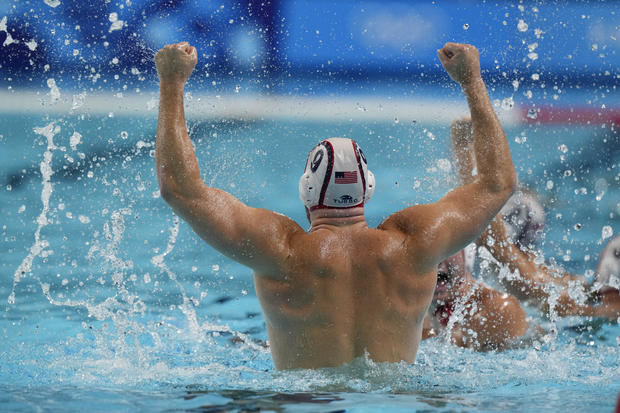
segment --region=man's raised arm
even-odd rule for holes
[[[187,131],[184,112],[183,99],[185,83],[190,76],[197,62],[197,56],[196,49],[185,42],[172,45],[168,45],[156,54],[155,59],[158,74],[160,81],[160,93],[159,114],[157,128],[156,159],[157,177],[162,195],[167,201],[174,193],[184,196],[190,196],[199,192],[203,184],[192,144]]]
[[[473,130],[473,141],[475,158],[478,171],[478,176],[476,180],[482,183],[487,191],[491,193],[511,193],[516,185],[516,175],[504,131],[494,111],[481,76],[478,51],[472,46],[451,43],[447,43],[438,53],[439,59],[451,78],[460,84],[468,102]]]
[[[275,275],[288,253],[288,242],[291,234],[302,230],[290,219],[270,211],[248,207],[229,193],[206,185],[202,179],[192,143],[187,132],[183,104],[184,85],[191,74],[197,62],[196,49],[185,42],[165,46],[154,56],[160,83],[160,98],[156,145],[156,172],[162,196],[175,212],[191,225],[194,231],[210,245],[231,258],[254,269],[260,274]]]
[[[470,111],[473,130],[474,157],[478,168],[478,174],[470,180],[471,182],[450,192],[437,203],[410,208],[394,215],[396,225],[412,235],[422,239],[416,243],[417,249],[422,255],[419,261],[431,266],[464,247],[479,236],[489,222],[501,208],[514,190],[516,183],[516,175],[503,129],[494,111],[481,76],[478,50],[474,46],[447,42],[442,49],[438,50],[438,56],[443,66],[453,80],[459,83],[466,97]]]

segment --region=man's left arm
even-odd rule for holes
[[[183,104],[184,87],[196,64],[197,58],[196,49],[185,42],[167,46],[158,52],[155,58],[160,84],[160,101],[156,145],[156,166],[158,182],[162,196],[177,214],[187,221],[199,236],[222,253],[260,273],[272,275],[278,272],[278,265],[282,264],[288,255],[289,240],[292,235],[303,231],[293,220],[271,211],[249,207],[227,192],[207,186],[202,179],[192,143],[187,132]]]

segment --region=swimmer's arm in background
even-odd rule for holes
[[[197,58],[196,49],[183,42],[167,46],[156,54],[155,60],[160,80],[160,104],[157,130],[156,157],[157,176],[162,196],[175,212],[189,223],[197,234],[220,252],[260,273],[275,274],[288,255],[289,240],[292,234],[303,231],[296,223],[288,218],[270,211],[248,207],[232,195],[218,189],[207,187],[202,179],[192,143],[187,132],[183,106],[184,85],[196,64]]]
[[[554,283],[559,289],[557,300],[553,309],[559,316],[574,315],[587,315],[588,307],[575,301],[569,294],[567,280],[572,280],[575,276],[561,277],[555,277],[544,265],[536,263],[534,254],[528,251],[523,251],[510,241],[501,214],[497,216],[477,241],[477,245],[484,245],[495,259],[508,267],[511,272],[519,271],[519,277],[503,277],[499,280],[506,290],[523,301],[531,301],[547,313],[551,310],[549,303],[551,288]]]
[[[436,266],[439,261],[463,248],[469,243],[477,238],[513,192],[516,184],[516,175],[503,129],[494,111],[481,76],[478,52],[475,47],[461,44],[447,43],[438,53],[443,66],[451,77],[460,84],[466,96],[470,110],[473,133],[473,143],[475,159],[478,166],[478,174],[471,182],[450,192],[443,198],[434,204],[414,206],[394,214],[381,225],[387,227],[396,227],[409,236],[411,251],[423,271]]]
[[[510,271],[519,270],[521,277],[508,279],[504,278],[499,280],[508,291],[522,301],[531,300],[543,308],[547,305],[549,294],[546,287],[549,282],[562,283],[566,287],[571,280],[579,280],[580,277],[567,274],[561,278],[555,277],[543,266],[535,264],[535,256],[530,252],[522,251],[508,239],[501,215],[497,215],[483,234],[477,241],[479,245],[484,244],[497,261],[509,266]],[[471,122],[466,119],[453,122],[451,129],[451,136],[459,175],[462,182],[467,184],[473,181],[473,172],[476,164],[470,149],[473,132]],[[569,297],[568,292],[565,290],[560,293],[556,307],[556,311],[562,315],[569,313],[575,314],[582,307]]]

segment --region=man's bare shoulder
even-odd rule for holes
[[[437,213],[435,204],[422,204],[409,207],[394,213],[384,220],[377,228],[385,231],[396,231],[402,233],[407,239],[407,245],[413,250],[419,252],[424,256],[428,254],[433,245],[428,242],[428,236],[435,226],[437,218]]]
[[[403,232],[407,234],[415,233],[425,225],[429,218],[429,212],[432,207],[428,204],[423,204],[421,205],[415,205],[396,212],[387,217],[377,228],[383,230],[395,230]]]

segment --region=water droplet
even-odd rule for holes
[[[444,158],[437,160],[437,168],[445,172],[450,172],[452,167],[452,166],[449,160],[447,159],[442,159]]]
[[[468,30],[469,26],[468,22],[467,24],[466,22],[463,26],[463,30]]]
[[[538,113],[536,109],[530,108],[528,111],[527,116],[528,118],[535,119],[537,118],[537,113]]]
[[[76,150],[77,149],[77,145],[81,143],[82,136],[80,133],[76,132],[74,132],[70,138],[70,146],[72,150]]]
[[[120,134],[121,138],[123,139],[127,139],[128,137],[128,132],[124,131],[123,130]]]
[[[46,82],[48,87],[50,88],[50,94],[52,103],[53,103],[59,100],[61,96],[60,90],[57,85],[54,78],[48,78]]]
[[[548,180],[546,183],[546,188],[547,190],[551,190],[554,186],[554,182],[552,180]]]
[[[568,151],[568,149],[566,145],[564,144],[560,144],[562,145],[559,145],[557,149],[563,153],[567,153]]]
[[[576,223],[573,228],[574,228],[574,230],[578,231],[582,229],[582,224],[578,223]]]
[[[524,20],[520,19],[518,23],[517,28],[520,32],[524,32],[528,30],[528,25]]]
[[[501,106],[503,110],[511,110],[514,106],[514,101],[512,96],[510,97],[504,98],[502,101]]]
[[[602,240],[604,240],[611,237],[613,234],[613,229],[610,227],[612,226],[604,226],[602,229]]]
[[[34,39],[30,41],[25,43],[25,44],[31,51],[35,51],[38,45],[36,41]]]

